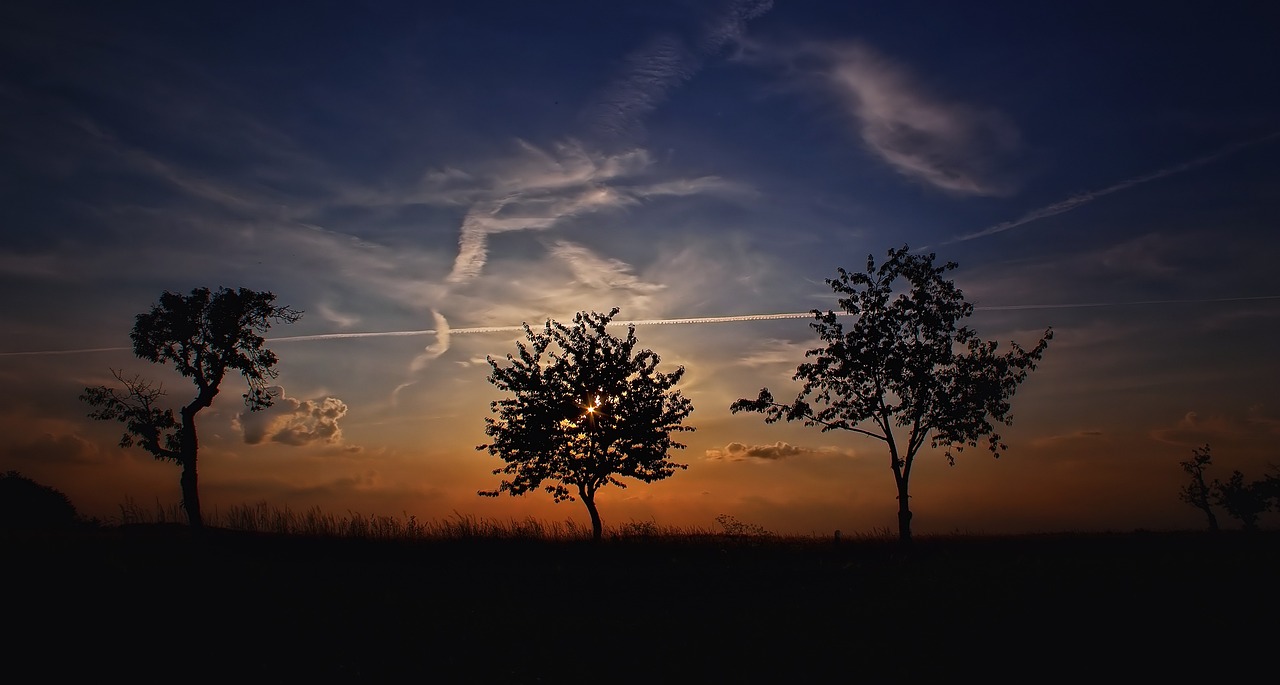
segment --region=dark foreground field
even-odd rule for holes
[[[5,577],[3,678],[8,682],[66,682],[69,676],[100,682],[501,682],[866,682],[946,680],[1012,682],[1226,679],[1275,676],[1280,652],[1280,533],[1146,533],[999,538],[921,538],[909,550],[882,540],[823,541],[699,536],[577,541],[466,539],[406,543],[255,534],[213,529],[201,539],[180,526],[154,524],[97,529],[71,535],[0,537]]]

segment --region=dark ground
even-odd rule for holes
[[[617,539],[599,543],[477,539],[411,543],[308,539],[212,530],[198,539],[182,526],[144,525],[53,535],[2,536],[4,653],[0,678],[14,683],[90,678],[95,682],[467,682],[879,682],[972,681],[1029,683],[1173,679],[1275,677],[1280,653],[1280,533],[1144,533],[986,538],[919,538],[909,550],[889,541],[772,541],[749,538]]]

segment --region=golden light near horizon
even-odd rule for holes
[[[14,69],[0,80],[15,136],[0,142],[11,177],[0,276],[19,296],[0,305],[0,373],[6,389],[0,464],[64,491],[90,515],[115,518],[121,500],[177,502],[174,468],[120,447],[113,425],[89,422],[74,393],[110,381],[113,368],[163,384],[175,412],[190,388],[174,371],[137,359],[127,333],[134,318],[162,291],[221,285],[273,292],[307,317],[264,338],[280,363],[270,410],[250,413],[230,386],[200,417],[200,483],[212,507],[252,503],[393,515],[561,518],[582,513],[531,498],[477,500],[475,491],[492,484],[493,455],[476,455],[499,392],[484,375],[531,326],[617,306],[609,331],[661,356],[653,372],[687,368],[677,387],[695,408],[680,442],[688,469],[669,480],[602,496],[609,517],[704,527],[725,513],[776,531],[867,530],[893,523],[891,476],[873,438],[730,413],[730,404],[765,387],[790,400],[797,368],[815,345],[814,311],[841,310],[824,279],[905,242],[959,265],[955,280],[974,306],[974,329],[1003,346],[1052,325],[1058,346],[1015,399],[1007,460],[970,450],[953,469],[929,451],[916,470],[919,532],[1195,527],[1197,513],[1176,500],[1180,459],[1212,442],[1222,477],[1268,473],[1280,427],[1273,342],[1280,333],[1280,291],[1273,277],[1280,203],[1265,191],[1278,185],[1280,93],[1234,85],[1265,81],[1280,52],[1260,9],[1239,4],[1153,23],[1134,13],[1127,31],[1095,30],[1085,13],[1018,2],[979,20],[954,3],[933,3],[928,27],[902,9],[744,0],[699,4],[574,3],[574,22],[558,7],[518,2],[518,28],[472,2],[360,12],[358,32],[341,5],[305,13],[328,42],[242,23],[188,22],[183,15],[73,0],[79,19],[48,3],[19,2],[0,25]],[[555,381],[555,401],[518,395],[523,419],[543,434],[633,450],[663,402],[595,348],[581,356],[584,374]],[[1024,73],[987,64],[1044,64],[1058,90],[1037,88]],[[139,51],[180,69],[137,70],[128,56]],[[298,80],[290,90],[262,80],[263,67]],[[1055,104],[1062,91],[1085,94],[1067,112]],[[1213,45],[1178,40],[1191,24]],[[601,40],[576,40],[588,24]],[[336,58],[350,69],[314,68]]]

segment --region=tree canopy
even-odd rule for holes
[[[668,451],[686,447],[672,438],[674,433],[695,429],[682,423],[693,410],[692,403],[674,388],[684,375],[684,366],[670,373],[657,372],[660,356],[648,349],[638,349],[634,326],[628,326],[626,337],[613,336],[606,330],[619,311],[616,307],[606,314],[579,312],[570,327],[549,319],[541,332],[535,332],[525,323],[525,341],[517,343],[518,353],[506,355],[506,366],[489,356],[489,382],[512,397],[494,401],[484,430],[493,440],[476,448],[502,459],[506,464],[492,472],[505,477],[497,489],[478,493],[483,496],[521,495],[542,487],[558,502],[581,498],[591,516],[594,538],[601,537],[602,525],[594,499],[599,489],[610,484],[626,488],[620,477],[653,483],[688,467],[669,460]]]
[[[813,327],[824,346],[807,351],[793,378],[804,383],[792,403],[777,403],[767,387],[754,399],[738,399],[730,410],[764,413],[766,422],[799,421],[822,430],[848,430],[885,443],[899,498],[899,537],[910,541],[909,479],[918,451],[926,445],[943,448],[948,462],[954,465],[955,455],[984,441],[996,457],[1006,449],[995,424],[1011,424],[1011,397],[1040,360],[1053,333],[1050,328],[1030,350],[1011,342],[1009,351],[1001,353],[997,342],[984,340],[963,323],[975,310],[945,273],[958,267],[952,261],[936,267],[934,254],[913,254],[906,245],[889,251],[887,259],[878,266],[869,254],[863,273],[838,269],[838,277],[826,281],[838,297],[840,312],[815,310]]]

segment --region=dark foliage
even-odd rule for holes
[[[1257,531],[1260,515],[1272,508],[1271,484],[1265,479],[1246,483],[1243,472],[1235,470],[1227,481],[1214,481],[1213,492],[1215,503],[1222,507],[1234,518],[1240,521],[1246,531]]]
[[[1190,482],[1183,486],[1179,493],[1180,500],[1204,513],[1210,530],[1217,531],[1219,527],[1216,515],[1213,509],[1211,500],[1213,493],[1211,486],[1205,481],[1205,471],[1212,461],[1210,446],[1206,444],[1203,448],[1194,448],[1192,459],[1180,462],[1181,467],[1190,477]]]
[[[886,444],[899,500],[899,534],[904,541],[910,539],[909,479],[917,453],[925,444],[944,448],[947,460],[954,465],[954,455],[984,439],[996,457],[1007,448],[994,426],[1012,423],[1010,399],[1041,359],[1053,332],[1049,329],[1031,350],[1012,342],[1008,352],[1000,353],[996,342],[983,340],[963,323],[975,310],[945,273],[957,267],[956,263],[934,266],[935,254],[917,255],[905,246],[889,251],[887,260],[878,266],[869,254],[863,274],[839,269],[837,278],[826,280],[836,294],[841,312],[813,310],[816,322],[811,325],[825,346],[808,351],[793,377],[804,385],[792,403],[777,403],[767,387],[754,399],[741,399],[731,404],[731,410],[763,413],[767,423],[797,420],[825,431],[840,429],[871,437]],[[852,317],[847,329],[841,317]]]
[[[506,464],[492,473],[507,476],[496,490],[479,492],[482,496],[521,495],[542,487],[558,502],[580,498],[589,511],[596,540],[601,537],[601,521],[594,501],[597,491],[610,484],[626,488],[620,477],[650,482],[667,478],[687,465],[671,462],[668,451],[686,447],[672,438],[672,433],[695,430],[682,424],[693,410],[692,403],[674,388],[684,374],[683,366],[668,374],[656,371],[660,357],[650,349],[638,349],[633,325],[622,339],[605,330],[619,310],[615,308],[606,314],[579,312],[570,326],[549,320],[540,334],[525,325],[526,341],[518,344],[518,355],[508,355],[505,367],[491,357],[489,382],[512,397],[493,402],[491,408],[498,418],[487,417],[485,431],[494,441],[476,447],[502,459]]]
[[[1257,531],[1262,514],[1272,510],[1280,511],[1280,467],[1272,467],[1273,472],[1260,479],[1246,482],[1246,476],[1240,471],[1235,469],[1226,481],[1216,479],[1211,483],[1207,482],[1205,476],[1207,468],[1213,463],[1210,447],[1207,443],[1204,447],[1194,448],[1192,459],[1179,463],[1191,480],[1179,490],[1180,500],[1200,510],[1205,514],[1211,531],[1217,531],[1219,527],[1214,509],[1215,505],[1223,508],[1229,516],[1239,521],[1245,531]]]
[[[182,503],[192,527],[202,527],[198,490],[196,414],[213,403],[227,372],[239,372],[249,386],[243,398],[250,411],[270,407],[273,401],[267,384],[279,374],[274,367],[279,358],[265,347],[265,335],[273,322],[296,323],[302,313],[287,306],[276,305],[274,293],[248,290],[195,288],[188,296],[166,291],[149,312],[137,315],[131,335],[134,352],[139,358],[155,363],[170,363],[184,377],[191,379],[197,390],[196,397],[177,412],[157,405],[165,394],[162,387],[136,376],[127,379],[118,371],[111,371],[123,389],[102,386],[86,388],[80,399],[94,407],[89,418],[118,421],[126,425],[120,446],[138,445],[158,459],[171,461],[181,466]]]

